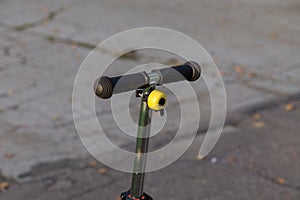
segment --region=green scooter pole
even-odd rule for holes
[[[153,200],[150,196],[143,192],[144,181],[145,177],[145,171],[149,140],[151,122],[152,110],[159,110],[164,108],[166,101],[166,97],[161,91],[155,90],[155,85],[150,85],[150,86],[137,90],[137,96],[141,97],[141,101],[139,118],[135,152],[136,154],[134,162],[134,167],[132,177],[132,182],[131,189],[126,192],[121,194],[122,200],[142,199],[149,200]],[[150,96],[151,92],[153,94]],[[151,106],[152,108],[148,107]]]
[[[146,97],[150,90],[155,88],[153,87],[155,86],[151,86],[141,90],[141,102],[139,118],[138,129],[137,137],[136,142],[136,149],[135,153],[136,153],[133,172],[131,190],[131,196],[134,198],[138,198],[142,196],[143,196],[143,187],[145,175],[144,170],[145,172],[146,162],[146,154],[148,150],[149,139],[150,131],[150,125],[151,121],[152,111],[148,106]]]

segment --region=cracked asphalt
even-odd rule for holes
[[[145,191],[150,194],[156,199],[208,199],[212,200],[223,199],[251,199],[295,200],[300,198],[300,140],[299,135],[300,99],[289,100],[289,104],[296,105],[296,110],[286,111],[286,102],[278,103],[271,108],[260,109],[260,112],[249,113],[235,126],[226,127],[215,149],[203,160],[196,160],[202,135],[198,136],[194,143],[184,155],[172,165],[160,171],[146,174]],[[129,174],[121,173],[108,168],[90,158],[82,160],[66,160],[50,164],[41,164],[28,174],[24,174],[22,183],[18,183],[8,180],[11,188],[0,194],[1,199],[9,200],[22,199],[26,200],[33,199],[40,200],[55,199],[59,200],[74,199],[117,199],[119,193],[129,188],[131,178]],[[256,123],[263,123],[263,126],[257,126]]]
[[[0,193],[0,199],[48,199],[52,198],[63,199],[114,199],[119,192],[128,189],[123,185],[129,185],[130,176],[110,170],[101,175],[96,171],[105,166],[89,167],[90,156],[81,143],[74,127],[71,104],[73,83],[79,66],[91,50],[100,42],[112,35],[131,28],[154,26],[169,28],[183,32],[200,42],[212,56],[223,76],[227,97],[227,116],[225,133],[214,151],[203,161],[195,161],[196,143],[178,162],[164,170],[149,174],[145,188],[157,199],[163,198],[178,199],[251,199],[299,199],[299,142],[297,134],[299,111],[285,112],[283,106],[290,101],[298,104],[300,91],[300,39],[300,5],[298,0],[255,0],[251,1],[241,0],[217,1],[205,0],[172,0],[167,2],[139,0],[114,1],[106,0],[25,0],[21,2],[17,0],[0,0],[0,173],[0,182],[7,181],[12,185],[8,191]],[[163,63],[169,65],[185,62],[180,58],[172,54],[147,50],[135,52],[124,56],[110,66],[110,74],[117,74],[124,69],[147,63]],[[210,116],[210,94],[202,79],[197,94],[200,100],[201,118],[199,125],[199,137],[207,129]],[[111,125],[108,138],[120,146],[131,146],[133,140],[119,134],[117,128]],[[166,132],[153,139],[151,148],[157,148],[168,143],[171,136]],[[262,128],[253,128],[252,112],[262,112],[264,123]],[[109,124],[109,119],[104,117],[107,110],[98,105],[96,114],[105,123]],[[101,53],[110,56],[120,52],[109,49],[101,49]],[[172,132],[177,121],[174,117],[168,131]],[[90,133],[96,130],[86,129]],[[100,99],[95,103],[101,105]]]

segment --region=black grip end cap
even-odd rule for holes
[[[189,61],[187,62],[183,65],[187,65],[189,66],[193,69],[193,73],[190,79],[188,80],[191,81],[195,81],[200,78],[201,74],[201,68],[199,64],[193,61]]]
[[[105,99],[107,99],[111,97],[113,92],[113,84],[109,77],[104,76],[99,78],[95,81],[94,87],[94,91],[96,95],[100,98]]]

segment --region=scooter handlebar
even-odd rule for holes
[[[95,93],[99,98],[106,99],[110,98],[114,94],[125,92],[132,90],[135,90],[143,86],[154,83],[158,85],[181,81],[185,80],[192,81],[198,80],[201,74],[201,68],[196,62],[190,61],[182,65],[159,69],[153,70],[149,73],[143,72],[121,76],[111,77],[103,76],[97,79],[95,83],[94,88]],[[118,83],[118,87],[114,87],[117,85]]]

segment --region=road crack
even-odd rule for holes
[[[276,178],[273,177],[263,173],[257,170],[256,171],[255,170],[256,174],[256,175],[262,178],[267,181],[271,182],[273,184],[280,186],[280,187],[292,189],[297,191],[300,192],[300,187],[299,185],[295,185],[287,182],[283,184],[279,182]]]
[[[48,15],[43,18],[38,20],[34,22],[26,23],[16,26],[10,27],[12,30],[20,32],[25,31],[29,29],[37,27],[49,22],[53,21],[56,17],[59,14],[65,10],[65,7],[63,6],[56,10],[49,12]]]

